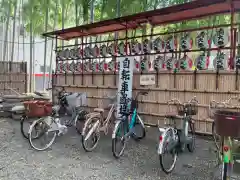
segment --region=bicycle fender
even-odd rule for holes
[[[163,128],[160,129],[159,127],[160,132],[162,132],[162,136],[161,134],[162,138],[162,139],[161,143],[159,140],[158,153],[160,155],[164,153],[163,149],[164,151],[163,146],[164,142],[166,135],[166,134],[169,130],[173,130],[170,128],[166,128],[168,129],[163,130]]]
[[[114,129],[112,135],[112,139],[114,139],[116,137],[117,129],[119,125],[121,122],[121,120],[117,120],[119,121],[116,121]]]

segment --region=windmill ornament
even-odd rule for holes
[[[108,63],[108,70],[110,71],[114,71],[115,69],[115,64],[113,60],[109,62]]]
[[[95,45],[92,50],[92,54],[94,58],[98,57],[100,52],[100,51],[97,45]]]
[[[113,56],[115,55],[115,44],[114,43],[110,44],[107,48],[107,53]]]
[[[125,55],[125,44],[122,42],[120,42],[117,47],[117,51],[119,55]]]
[[[140,62],[135,59],[134,60],[135,68],[134,69],[135,71],[139,71],[140,63]]]
[[[75,62],[73,60],[69,65],[69,71],[74,72],[75,72]]]
[[[72,49],[70,49],[69,56],[70,59],[75,59],[76,57],[76,52],[74,48]]]
[[[240,69],[240,55],[237,55],[235,59],[235,64],[236,68]]]
[[[176,58],[172,57],[169,58],[165,60],[163,65],[163,69],[170,70],[174,69],[176,67],[176,63],[178,62]]]
[[[69,66],[68,62],[65,62],[62,67],[63,72],[65,72],[65,74],[68,70]]]
[[[88,62],[84,62],[83,65],[83,71],[85,72],[89,72],[90,70],[90,63]]]
[[[196,44],[199,49],[205,49],[209,47],[208,39],[207,34],[205,31],[202,31],[197,35],[196,40]]]
[[[193,64],[192,59],[191,59],[187,56],[185,55],[183,58],[179,59],[178,63],[180,68],[180,69],[184,70],[188,70],[192,69]]]
[[[107,52],[107,47],[104,43],[100,48],[100,55],[104,57],[106,57],[108,53]]]
[[[91,71],[93,72],[97,72],[98,70],[98,64],[95,60],[95,62],[91,63]]]
[[[63,69],[63,65],[62,61],[61,61],[57,63],[56,68],[56,72],[61,73],[62,73]]]
[[[75,65],[75,71],[80,72],[82,72],[82,63],[81,62],[77,62]]]
[[[149,69],[151,68],[151,62],[146,59],[142,59],[140,62],[140,68],[142,72],[146,72],[150,70]]]

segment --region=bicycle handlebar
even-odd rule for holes
[[[172,99],[166,102],[168,103],[166,104],[170,105],[171,103],[176,104],[187,105],[185,104],[197,103],[198,104],[199,103],[197,99],[196,100],[196,96],[195,96],[187,102],[182,103],[179,99],[175,98]]]

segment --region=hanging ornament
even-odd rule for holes
[[[62,61],[58,61],[57,65],[56,66],[56,72],[60,73],[64,70],[61,69],[63,69],[63,65]]]
[[[168,59],[164,61],[163,66],[164,69],[171,70],[176,66],[174,65],[178,62],[177,61],[174,57],[169,57],[171,58],[166,58]]]
[[[134,70],[137,71],[139,71],[140,63],[140,62],[135,59],[134,60],[135,66]]]
[[[164,61],[164,57],[160,56],[156,56],[158,57],[153,61],[154,66],[154,70],[156,71],[158,71],[162,68]]]
[[[114,71],[115,69],[114,63],[115,64],[113,60],[109,62],[108,65],[108,70],[110,71]]]
[[[122,42],[121,41],[118,45],[117,50],[118,54],[121,55],[125,55],[125,44]]]
[[[216,46],[220,48],[224,47],[229,41],[229,37],[228,30],[227,32],[224,28],[220,28],[218,29],[217,29],[215,34],[213,38],[213,41]]]
[[[80,72],[82,72],[82,63],[81,62],[77,62],[75,65],[75,71]]]
[[[92,56],[95,58],[99,56],[99,51],[100,51],[97,45],[95,45],[92,49]]]
[[[100,48],[100,54],[101,56],[106,57],[107,55],[107,47],[104,43]]]
[[[235,64],[236,68],[240,69],[240,56],[238,54],[235,59]]]
[[[111,44],[107,47],[107,53],[113,56],[115,55],[115,51],[116,47],[115,49],[115,44],[113,43]]]
[[[141,45],[137,40],[133,40],[130,45],[131,49],[131,53],[134,54],[139,54],[141,50]]]
[[[90,46],[84,48],[84,57],[86,58],[90,58],[92,55],[92,51],[91,53],[92,49],[89,47]]]
[[[67,49],[63,51],[65,51],[64,54],[65,57],[63,58],[68,59],[70,58],[70,50],[67,48]]]
[[[120,68],[120,62],[118,60],[115,64],[115,68],[117,72]]]
[[[180,42],[180,49],[183,51],[190,50],[192,48],[192,44],[193,42],[191,38],[189,33],[185,33],[184,36],[181,37]]]
[[[63,50],[59,50],[58,53],[58,58],[63,59],[64,59],[64,51]]]
[[[73,48],[74,49],[70,49],[69,55],[69,59],[75,59],[75,49]]]
[[[78,58],[82,58],[83,56],[83,51],[81,47],[77,48],[77,56]]]
[[[56,53],[56,58],[60,58],[61,54],[60,56],[61,51],[59,50],[57,50]]]
[[[143,58],[140,62],[140,69],[142,72],[147,71],[151,68],[151,61],[148,61],[148,60],[144,58],[144,60]]]
[[[89,68],[90,65],[89,62],[84,62],[83,65],[83,71],[85,72],[89,72],[90,69]]]
[[[217,53],[217,55],[213,61],[213,64],[215,69],[219,69],[222,70],[227,69],[228,64],[227,61],[227,57],[225,53],[220,51]]]
[[[100,61],[99,67],[99,71],[102,72],[105,70],[105,62],[103,60],[101,63]]]
[[[152,47],[152,42],[150,40],[146,39],[145,39],[142,44],[142,50],[144,54],[146,54],[151,53]]]
[[[192,69],[193,63],[191,59],[189,57],[185,55],[184,57],[178,60],[178,62],[180,69],[184,70],[188,70]]]
[[[67,72],[68,70],[68,66],[69,66],[68,62],[67,62],[63,64],[62,68],[63,72]]]
[[[98,66],[97,68],[98,63],[96,61],[91,63],[91,68],[89,69],[93,72],[97,72],[98,70]]]
[[[75,72],[75,64],[73,60],[69,65],[69,71],[74,72]]]
[[[165,46],[166,50],[170,51],[174,51],[176,48],[176,40],[172,35],[168,37],[165,42]]]
[[[204,31],[202,31],[197,35],[196,40],[196,44],[199,49],[205,49],[209,47],[207,33]]]
[[[154,50],[157,52],[159,52],[163,50],[164,48],[164,43],[160,37],[156,38],[153,42]]]
[[[198,56],[195,61],[195,65],[198,70],[204,70],[208,69],[209,63],[209,57],[205,55],[207,54],[203,52],[203,53]]]

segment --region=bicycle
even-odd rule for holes
[[[109,134],[108,133],[109,125],[111,118],[114,113],[116,109],[116,97],[118,96],[115,96],[111,97],[106,97],[106,99],[110,100],[110,102],[107,106],[107,108],[96,108],[95,107],[94,112],[88,114],[86,117],[87,120],[85,121],[84,126],[82,132],[82,145],[84,149],[86,152],[90,152],[94,150],[96,148],[100,138],[100,132],[104,132],[105,135]],[[105,120],[103,113],[104,115],[105,110],[109,110],[109,111],[107,116]],[[93,143],[88,148],[88,143],[87,145],[88,140]]]
[[[133,100],[132,98],[131,105],[131,110],[128,112],[121,112],[122,117],[118,118],[117,118],[115,126],[112,135],[112,150],[113,156],[117,159],[121,157],[123,155],[126,144],[130,137],[137,141],[144,138],[146,133],[145,130],[144,122],[143,121],[140,117],[138,113],[138,96],[140,95],[145,96],[149,93],[145,91],[140,91],[140,93],[139,91]],[[117,150],[117,145],[118,141],[120,141],[120,145],[122,145],[119,152]],[[142,134],[138,135],[136,129],[138,125]],[[130,122],[129,124],[128,118],[130,115]]]
[[[52,114],[48,116],[44,117],[42,117],[34,121],[31,125],[28,132],[28,139],[31,147],[35,149],[35,150],[42,151],[47,149],[52,145],[55,140],[56,136],[65,135],[68,131],[68,127],[73,126],[77,127],[77,123],[79,122],[79,117],[84,116],[88,113],[85,110],[82,106],[84,101],[86,97],[81,93],[68,93],[63,90],[61,91],[60,91],[58,96],[60,104],[58,105],[52,106]],[[68,117],[68,120],[65,122],[61,122],[60,118],[60,114],[65,113],[63,112],[68,112],[71,111],[71,118]],[[40,137],[44,137],[44,138],[44,142],[40,141],[40,144],[44,146],[42,147],[38,147],[35,143]],[[37,131],[38,137],[34,136]],[[49,138],[49,134],[52,134],[52,137]],[[48,139],[51,141],[47,142],[45,140],[49,140]]]
[[[176,105],[177,107],[177,113],[168,113],[165,117],[166,127],[163,128],[159,127],[160,134],[159,139],[158,152],[160,163],[160,165],[163,171],[167,174],[171,173],[174,169],[177,161],[178,153],[184,152],[186,145],[189,152],[194,152],[195,148],[195,130],[194,121],[192,120],[192,116],[197,114],[197,110],[198,100],[197,102],[195,95],[192,99],[185,103],[181,103],[178,99],[173,99],[167,102],[168,106],[172,105]],[[171,153],[170,154],[173,159],[168,167],[165,166],[164,158],[167,153]],[[179,119],[183,121],[182,127],[178,130],[176,123],[176,119]],[[169,120],[169,122],[167,125],[167,120]],[[190,130],[189,132],[189,128],[190,126]]]
[[[232,177],[233,166],[234,162],[239,155],[238,154],[234,152],[235,146],[235,142],[239,135],[240,130],[239,126],[240,126],[239,120],[240,114],[239,112],[234,112],[229,109],[239,108],[239,106],[235,107],[230,105],[230,101],[234,99],[240,101],[239,97],[232,97],[226,101],[220,102],[213,100],[210,102],[209,109],[210,118],[213,118],[214,120],[212,124],[212,132],[215,145],[216,149],[217,161],[217,163],[216,167],[219,167],[222,163],[221,180],[230,180]],[[217,178],[216,177],[213,172],[213,178]],[[230,110],[225,110],[228,109]]]

